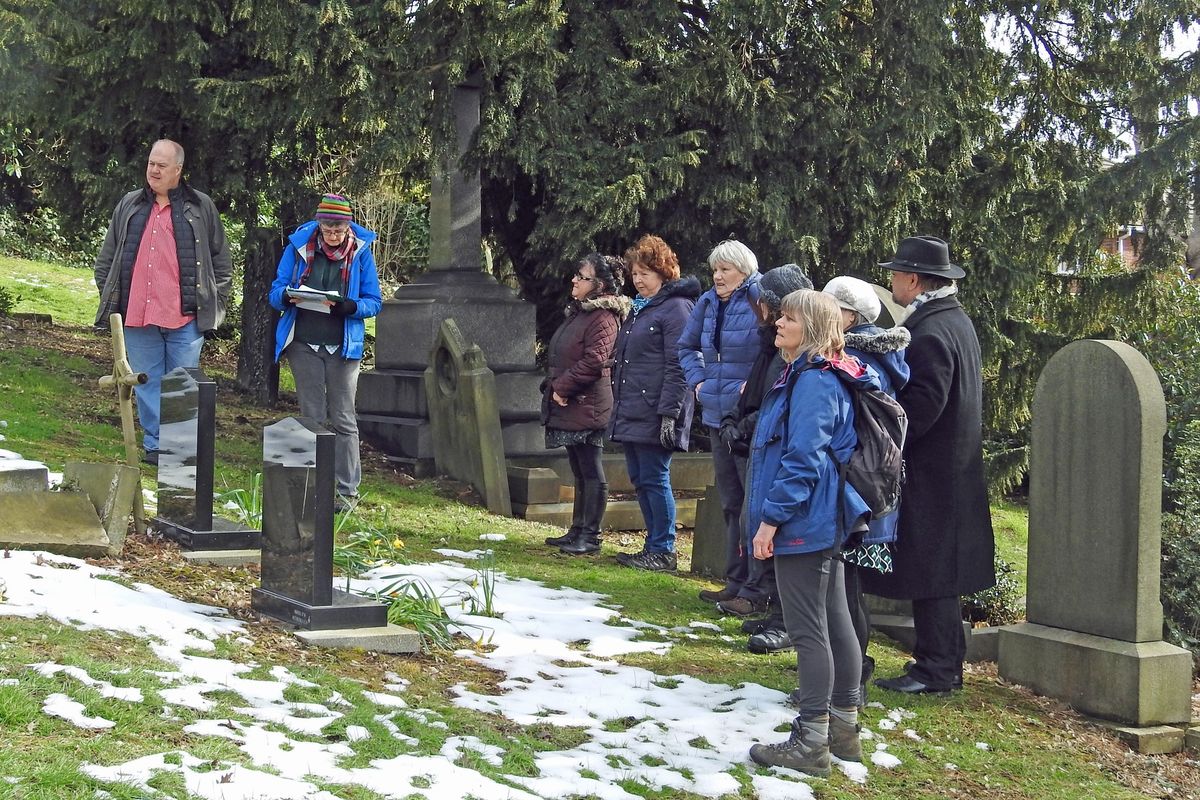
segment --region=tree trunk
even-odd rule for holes
[[[255,403],[264,407],[272,407],[278,399],[279,370],[274,358],[275,328],[279,315],[267,302],[267,297],[282,250],[282,244],[276,232],[268,228],[256,227],[247,229],[245,253],[246,259],[243,286],[243,306],[237,382],[240,387],[252,396]]]

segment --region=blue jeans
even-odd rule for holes
[[[204,339],[194,319],[179,329],[168,329],[157,326],[133,327],[127,326],[123,328],[127,359],[133,372],[145,372],[148,379],[145,384],[135,386],[138,414],[143,431],[143,446],[146,451],[156,451],[159,445],[160,387],[163,375],[179,367],[197,368]]]
[[[676,506],[670,483],[670,464],[672,452],[657,444],[623,443],[629,477],[635,489],[647,530],[645,550],[649,552],[674,552],[675,539]]]

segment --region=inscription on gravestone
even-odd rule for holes
[[[260,542],[260,532],[214,514],[214,491],[216,385],[200,369],[180,367],[166,374],[161,382],[160,429],[156,528],[186,549],[213,550],[257,548]]]
[[[263,507],[263,526],[260,588],[252,590],[252,607],[261,613],[310,630],[374,627],[386,626],[387,607],[380,603],[333,588],[334,513],[333,498],[334,434],[306,418],[289,418],[264,428]]]

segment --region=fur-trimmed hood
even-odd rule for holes
[[[632,304],[631,298],[621,295],[601,295],[596,297],[586,299],[582,301],[573,301],[568,304],[565,310],[565,316],[569,318],[580,311],[609,310],[617,316],[619,321],[623,322],[628,317]]]
[[[906,348],[911,341],[911,335],[908,329],[899,326],[888,329],[883,329],[873,324],[853,327],[845,335],[845,345],[868,353],[884,354],[897,352]]]
[[[883,389],[894,395],[907,384],[910,372],[903,353],[911,340],[911,334],[907,328],[897,327],[885,330],[873,324],[865,324],[851,328],[845,335],[846,350],[873,368],[878,375]]]

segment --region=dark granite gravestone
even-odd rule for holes
[[[188,550],[224,550],[256,548],[260,546],[261,532],[213,514],[216,385],[200,369],[179,367],[163,376],[160,406],[160,433],[157,500],[158,512],[153,522],[156,529]]]
[[[339,590],[333,587],[334,499],[334,434],[306,418],[289,418],[264,428],[263,513],[261,587],[252,590],[251,605],[259,612],[304,629],[317,630],[382,627],[387,625],[387,605]]]
[[[513,291],[482,270],[480,176],[478,170],[463,170],[461,164],[480,121],[480,86],[476,80],[451,88],[457,140],[456,153],[435,170],[431,184],[429,270],[397,290],[393,299],[385,301],[376,322],[375,368],[361,374],[357,399],[360,434],[397,461],[424,475],[432,471],[435,453],[423,376],[443,321],[453,318],[466,340],[478,344],[494,376],[505,454],[509,456],[544,456],[544,433],[539,421],[541,372],[535,365],[535,306],[519,299]]]
[[[1033,403],[1030,471],[1027,622],[1000,629],[999,670],[1001,677],[1066,702],[1086,714],[1139,726],[1187,723],[1191,713],[1191,653],[1162,641],[1163,615],[1160,599],[1162,452],[1167,416],[1162,388],[1153,369],[1141,354],[1121,342],[1086,340],[1071,343],[1053,356],[1039,377]]]

